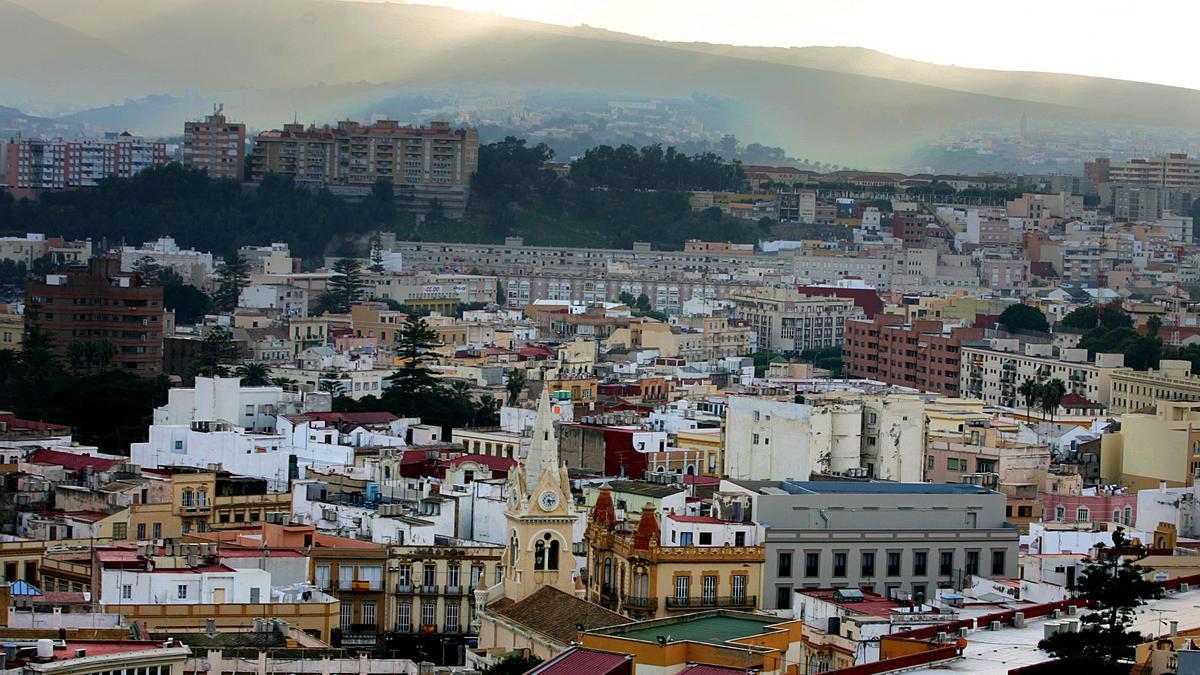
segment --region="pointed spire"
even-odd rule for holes
[[[638,550],[648,550],[652,544],[657,544],[660,534],[656,509],[653,503],[648,502],[643,505],[637,529],[634,534],[634,548]]]
[[[548,387],[543,387],[532,432],[533,436],[531,446],[525,462],[526,484],[528,490],[535,490],[544,471],[555,472],[558,468],[558,445],[554,430]]]
[[[608,484],[604,484],[601,488],[595,504],[592,510],[591,516],[592,522],[611,530],[615,527],[617,522],[614,503],[611,496],[611,489]]]

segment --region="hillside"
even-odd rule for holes
[[[98,124],[124,119],[124,126],[150,133],[178,134],[180,119],[199,114],[218,98],[251,127],[270,127],[292,118],[320,120],[379,111],[374,105],[399,91],[476,84],[517,89],[541,88],[662,97],[703,93],[735,103],[726,131],[802,155],[835,158],[845,165],[896,166],[939,135],[980,126],[1015,126],[1023,114],[1041,121],[1200,127],[1200,91],[1074,76],[973,70],[906,61],[867,50],[832,48],[775,49],[663,42],[584,27],[568,28],[429,6],[304,0],[155,0],[0,0],[0,45],[28,45],[26,35],[38,35],[41,45],[70,40],[69,51],[47,50],[32,74],[55,87],[42,94],[70,98],[72,103],[112,106],[76,114],[69,121]],[[113,76],[110,95],[96,94],[98,68]],[[126,102],[122,97],[166,93],[181,98]],[[27,76],[24,70],[0,67],[0,80]],[[93,66],[77,74],[70,66],[83,63]]]

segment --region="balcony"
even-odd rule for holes
[[[734,596],[730,597],[722,596],[688,597],[666,596],[666,609],[673,609],[733,608],[754,608],[757,604],[757,596]]]
[[[409,633],[413,632],[413,625],[410,623],[402,623],[396,625],[396,632],[403,633]]]
[[[338,590],[343,591],[374,592],[382,590],[382,582],[379,580],[348,580],[344,579],[338,581],[337,586]]]
[[[412,583],[398,583],[395,587],[394,593],[398,595],[410,595],[414,594],[414,587]]]
[[[657,598],[647,597],[622,596],[622,604],[625,608],[651,611],[656,610],[658,605]]]
[[[460,585],[445,585],[444,588],[444,595],[449,596],[460,596],[464,594],[464,587]]]
[[[439,586],[435,585],[421,585],[416,588],[418,594],[423,595],[437,595],[439,590]]]

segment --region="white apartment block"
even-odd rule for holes
[[[1026,379],[1037,381],[1061,379],[1069,391],[1106,406],[1110,405],[1111,381],[1113,374],[1125,371],[1123,354],[1097,354],[1095,360],[1089,360],[1087,349],[1061,349],[1056,351],[1053,344],[1023,343],[1019,338],[992,338],[982,342],[962,345],[960,376],[960,392],[962,397],[982,400],[985,404],[1024,409],[1024,401],[1018,390]]]

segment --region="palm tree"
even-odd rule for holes
[[[239,365],[235,368],[234,373],[241,381],[241,386],[266,386],[271,383],[270,376],[271,369],[265,364],[252,362],[248,362]]]
[[[1022,383],[1018,389],[1018,393],[1022,396],[1027,410],[1027,416],[1031,416],[1031,408],[1040,400],[1042,386],[1036,381],[1030,378],[1026,378]]]
[[[508,394],[508,405],[515,405],[526,386],[526,371],[522,368],[515,368],[509,372],[505,382],[505,387]]]
[[[282,387],[296,384],[297,382],[295,379],[286,377],[274,377],[270,379],[270,384]]]
[[[1062,380],[1055,378],[1041,385],[1041,405],[1043,412],[1049,414],[1052,420],[1057,409],[1062,400],[1067,395],[1067,389]]]

